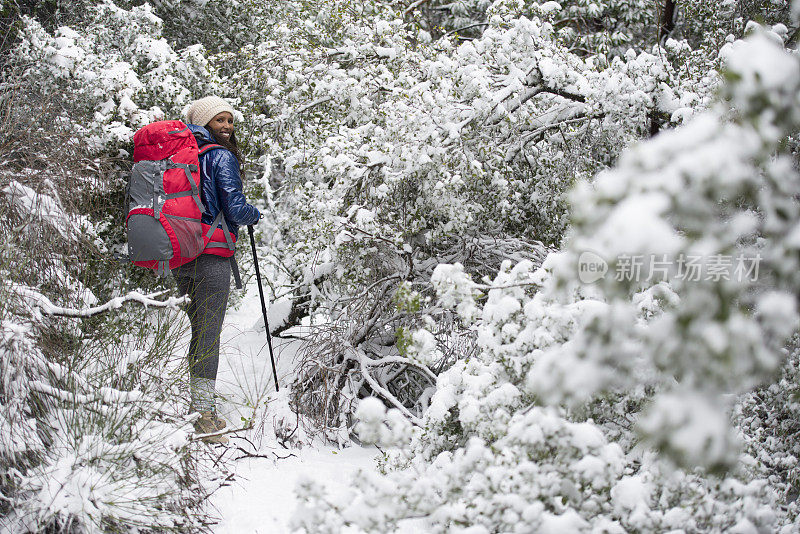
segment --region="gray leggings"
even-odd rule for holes
[[[216,380],[219,360],[220,336],[230,290],[231,259],[209,254],[201,254],[198,258],[172,271],[182,295],[188,295],[191,301],[186,310],[190,319],[192,332],[188,356],[191,377]]]

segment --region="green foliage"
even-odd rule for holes
[[[407,281],[398,285],[394,295],[394,302],[398,311],[403,311],[413,313],[420,311],[422,304],[423,297],[420,293],[412,289],[412,286]]]
[[[413,338],[411,333],[406,328],[402,327],[398,327],[395,331],[395,344],[397,348],[400,355],[404,357],[408,356],[408,351],[409,347],[413,344]]]

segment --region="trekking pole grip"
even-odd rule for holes
[[[250,238],[256,275],[260,299],[264,321],[272,369],[276,392],[278,392],[279,388],[271,337],[268,321],[263,289],[257,257],[256,250],[253,225],[248,225],[248,231]]]

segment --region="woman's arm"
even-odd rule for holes
[[[258,209],[248,203],[243,191],[243,187],[239,171],[239,165],[235,156],[229,150],[216,150],[214,156],[216,160],[216,183],[221,207],[226,220],[231,223],[239,225],[248,225],[255,224],[261,217]]]

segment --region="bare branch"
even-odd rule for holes
[[[346,229],[363,234],[372,239],[382,241],[390,245],[399,251],[399,249],[396,243],[390,239],[374,234],[368,231],[358,227],[348,222],[341,225]],[[350,235],[355,239],[356,237],[351,231]]]
[[[383,299],[387,293],[389,288],[388,286],[384,286],[379,296],[375,299],[371,308],[367,316],[369,319],[363,327],[352,335],[350,342],[352,346],[358,346],[366,339],[374,327],[380,316],[380,315],[377,311],[383,303]]]
[[[379,359],[369,359],[364,362],[366,366],[375,367],[387,365],[394,363],[397,363],[414,367],[419,369],[431,379],[435,383],[437,378],[435,374],[426,366],[412,361],[401,356],[387,356]]]
[[[547,90],[542,87],[528,87],[514,100],[508,106],[504,107],[502,112],[498,113],[496,112],[491,115],[487,121],[489,125],[495,125],[501,121],[505,117],[516,111],[518,109],[526,102],[535,96]]]
[[[518,145],[509,149],[504,159],[506,163],[512,162],[523,148],[529,144],[532,140],[548,131],[552,129],[557,129],[564,125],[568,125],[582,122],[596,118],[596,116],[590,115],[580,115],[576,117],[546,125],[526,133],[522,136]]]
[[[238,432],[250,430],[254,427],[252,421],[247,425],[242,427],[227,429],[209,433],[200,433],[189,436],[187,439],[191,441],[195,441],[210,437],[215,437]]]
[[[398,279],[398,280],[402,278],[400,274],[395,274],[383,278],[373,283],[369,286],[363,291],[359,294],[352,297],[341,299],[341,302],[347,302],[360,299],[368,295],[369,292],[378,285],[391,280]]]
[[[504,285],[495,286],[495,285],[474,284],[472,287],[479,290],[484,291],[489,291],[499,289],[508,289],[513,288],[534,286],[541,287],[542,283],[538,281],[530,281],[528,282],[521,282]]]
[[[274,460],[277,459],[287,459],[290,457],[296,457],[296,455],[291,453],[286,456],[281,456],[275,453],[271,453],[271,456],[267,455],[258,454],[249,452],[242,448],[237,446],[236,449],[242,452],[242,455],[233,460],[239,460],[245,458],[261,458]]]
[[[486,26],[490,25],[487,23],[475,23],[477,24],[473,24],[453,30],[452,30],[445,35],[448,36],[459,32],[462,31],[468,30],[477,27]]]

